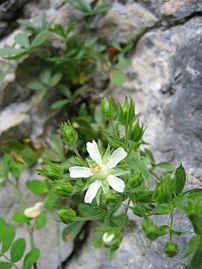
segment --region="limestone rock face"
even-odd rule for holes
[[[202,182],[202,89],[202,0],[141,0],[137,1],[129,0],[118,1],[111,1],[112,7],[108,13],[92,20],[92,27],[94,35],[105,40],[109,45],[114,41],[118,41],[124,44],[136,37],[141,36],[131,54],[132,65],[126,70],[129,80],[120,87],[115,87],[110,84],[105,93],[112,95],[116,100],[121,99],[125,96],[131,96],[135,99],[137,111],[146,128],[145,137],[153,150],[158,161],[174,160],[176,164],[183,163],[188,172],[188,188],[192,186],[201,186]],[[52,116],[47,114],[48,103],[40,108],[35,107],[31,94],[27,89],[26,85],[29,80],[34,78],[36,74],[28,70],[34,63],[27,59],[21,62],[8,62],[1,59],[0,68],[3,63],[9,66],[9,72],[0,85],[0,140],[7,138],[21,138],[28,135],[34,138],[43,137],[48,120]],[[127,232],[122,244],[112,261],[108,261],[105,249],[97,250],[91,247],[91,243],[95,226],[90,227],[90,236],[80,249],[66,264],[66,269],[111,269],[115,268],[120,269],[184,269],[186,261],[181,261],[179,257],[172,259],[167,259],[162,251],[166,238],[159,240],[151,245],[143,235],[140,229],[139,220],[130,215],[130,217],[134,224],[132,229]],[[40,12],[46,11],[49,18],[65,25],[74,20],[78,21],[77,31],[85,28],[85,21],[81,12],[73,8],[62,0],[46,0],[27,3],[20,11],[35,22]],[[57,239],[58,232],[61,228],[51,220],[45,231],[39,231],[36,236],[38,245],[41,237],[43,242],[40,246],[45,254],[40,262],[40,269],[55,269],[74,251],[72,242],[67,244]],[[14,5],[18,2],[20,7],[29,1],[0,0],[0,34],[6,36],[0,42],[0,48],[11,46],[19,29],[7,36],[5,30],[16,13],[16,9],[9,14],[5,14],[5,3]],[[0,214],[11,220],[13,210],[18,206],[16,196],[9,187],[0,190]],[[188,236],[183,236],[179,239],[175,238],[181,248],[181,254],[184,249],[185,243],[192,234],[192,230],[187,220],[176,212],[176,230],[180,227],[184,231],[188,232]],[[108,85],[106,76],[102,80],[97,77],[97,88],[102,88],[102,84]],[[27,195],[30,205],[35,202],[34,198]],[[166,219],[156,219],[156,223],[165,223]],[[62,45],[56,39],[56,47]],[[26,69],[26,76],[23,75]]]
[[[130,4],[124,5],[115,3],[112,8],[101,21],[98,27],[100,36],[105,38],[111,42],[114,40],[121,42],[126,43],[134,37],[143,31],[150,27],[154,26],[158,20],[156,16],[146,9],[141,5],[137,3]]]

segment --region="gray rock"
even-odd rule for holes
[[[121,42],[126,43],[134,37],[142,32],[148,28],[154,26],[158,20],[156,16],[146,9],[141,5],[137,3],[130,4],[124,5],[115,3],[109,11],[101,21],[98,27],[98,33],[101,37],[105,37],[110,43],[115,40]]]
[[[202,10],[202,1],[200,0],[170,0],[166,1],[162,0],[143,0],[139,1],[141,2],[153,12],[160,18],[167,18],[170,20],[169,21],[181,19],[185,17],[187,17],[194,13],[201,12]]]
[[[30,102],[24,102],[26,103],[13,104],[6,108],[0,112],[0,141],[10,139],[20,139],[23,137],[27,137],[30,135],[32,126],[31,125],[30,117],[29,116],[30,106]]]

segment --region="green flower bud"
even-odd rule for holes
[[[140,125],[139,121],[135,121],[137,122],[133,122],[133,123],[130,127],[128,133],[129,138],[135,142],[139,142],[143,136],[144,132],[144,128],[142,124]]]
[[[73,192],[73,188],[71,184],[69,182],[59,181],[55,181],[57,182],[53,185],[52,190],[60,196],[67,197],[71,196]]]
[[[131,188],[135,188],[141,185],[142,181],[141,175],[139,174],[134,174],[132,175],[131,175],[128,181],[127,187],[130,191]]]
[[[66,224],[73,223],[75,221],[76,215],[75,211],[73,209],[69,208],[64,208],[62,209],[61,209],[57,211],[55,211],[55,214],[59,216],[63,223],[64,222]]]
[[[177,244],[172,242],[167,242],[164,247],[164,252],[166,253],[168,257],[172,257],[178,254],[179,253],[179,249]]]
[[[64,171],[62,167],[58,164],[53,163],[49,162],[46,166],[42,167],[39,171],[39,174],[48,178],[52,180],[58,180],[62,179],[64,175]]]
[[[101,103],[101,110],[103,115],[106,120],[110,120],[114,118],[115,114],[115,107],[112,99],[111,97],[109,98],[104,98]]]
[[[72,127],[70,123],[67,123],[65,122],[60,125],[60,129],[62,133],[64,140],[67,144],[74,145],[76,142],[78,138],[78,135],[74,128]]]
[[[123,105],[119,103],[119,118],[118,118],[120,123],[124,125],[128,126],[134,122],[135,116],[135,107],[134,102],[131,98],[129,103],[128,99],[127,98],[125,102]]]

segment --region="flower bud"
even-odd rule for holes
[[[144,128],[142,124],[140,125],[139,121],[135,121],[137,122],[133,122],[133,123],[130,127],[128,133],[129,138],[135,142],[139,142],[141,139],[144,133]]]
[[[32,207],[28,208],[24,210],[24,214],[26,217],[33,218],[38,217],[40,215],[43,208],[43,202],[39,202],[37,203]]]
[[[128,126],[128,125],[132,124],[135,118],[135,107],[134,102],[131,98],[130,101],[130,103],[127,98],[125,102],[123,105],[119,103],[119,122],[124,125]]]
[[[54,163],[49,162],[46,166],[42,167],[39,171],[39,174],[43,176],[47,177],[52,180],[59,180],[63,178],[64,172],[63,167],[62,169],[61,165]]]
[[[57,211],[54,212],[60,217],[60,218],[63,222],[67,224],[69,223],[73,223],[75,221],[76,215],[75,211],[73,209],[69,208],[64,208],[62,209],[61,209]]]
[[[78,135],[74,128],[72,127],[70,123],[69,123],[63,122],[65,123],[61,123],[60,128],[62,134],[65,142],[68,144],[73,145],[75,144],[78,138]]]
[[[113,119],[114,115],[115,117],[115,107],[113,101],[111,97],[107,98],[104,98],[101,103],[101,110],[103,115],[106,120],[110,120]]]
[[[71,184],[69,182],[65,182],[58,180],[53,186],[52,190],[60,196],[67,197],[71,196],[73,192],[73,188]]]
[[[166,253],[168,257],[172,257],[178,254],[179,253],[179,249],[177,244],[172,242],[167,242],[164,247],[164,252]]]

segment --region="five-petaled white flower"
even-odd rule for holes
[[[85,203],[91,203],[104,181],[108,183],[110,187],[111,187],[116,191],[121,193],[124,192],[125,184],[123,180],[113,174],[114,170],[112,169],[115,168],[119,162],[123,160],[127,156],[127,152],[121,147],[116,149],[108,159],[102,158],[102,157],[99,151],[97,143],[93,140],[92,144],[89,142],[85,145],[87,146],[87,150],[90,156],[94,163],[88,167],[74,166],[69,169],[71,178],[88,178],[92,176],[96,177],[96,181],[91,184],[88,189],[85,195],[84,199]]]
[[[43,202],[39,202],[37,203],[33,206],[24,210],[24,215],[30,218],[34,218],[40,215],[43,208],[43,204],[44,206]]]

